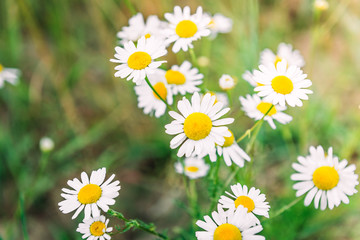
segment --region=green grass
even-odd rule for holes
[[[182,178],[174,173],[174,152],[169,149],[170,137],[164,133],[164,125],[171,120],[167,115],[158,120],[145,115],[138,109],[132,82],[114,78],[114,64],[110,63],[117,42],[116,34],[132,15],[126,1],[104,0],[77,1],[3,0],[0,4],[0,62],[6,66],[20,68],[23,76],[17,86],[6,85],[0,92],[0,239],[80,239],[81,235],[75,232],[79,220],[71,221],[70,215],[63,215],[56,204],[61,200],[60,194],[68,179],[77,178],[82,170],[87,172],[104,166],[121,181],[122,189],[114,208],[129,217],[155,223],[159,230],[168,230],[169,236],[180,239],[192,239],[190,222],[191,218],[186,211],[186,196]],[[156,14],[162,18],[164,12],[171,12],[174,5],[189,5],[194,9],[198,4],[211,13],[220,12],[234,20],[234,28],[231,34],[220,35],[213,41],[203,39],[195,43],[196,56],[207,55],[211,60],[209,67],[202,69],[206,79],[205,88],[218,90],[217,81],[221,74],[228,73],[237,76],[239,83],[232,93],[233,109],[230,115],[238,117],[232,129],[238,137],[254,124],[241,111],[238,96],[252,92],[251,88],[241,77],[242,73],[257,66],[259,52],[265,48],[275,49],[281,41],[292,43],[305,56],[306,64],[305,71],[313,82],[314,93],[302,108],[289,109],[288,113],[294,117],[293,122],[274,130],[264,123],[253,146],[253,162],[251,171],[245,167],[234,180],[246,181],[265,192],[271,206],[270,215],[296,198],[289,176],[293,173],[291,166],[298,155],[306,155],[310,145],[333,146],[335,154],[357,165],[360,153],[360,113],[359,104],[360,46],[358,42],[360,34],[360,4],[355,1],[330,1],[330,9],[317,20],[313,17],[311,1],[282,1],[278,0],[260,1],[189,1],[132,1],[133,8],[145,15]],[[276,218],[265,221],[262,234],[268,239],[284,240],[299,239],[357,239],[360,225],[359,212],[360,202],[357,194],[350,198],[350,204],[323,212],[299,203]],[[50,136],[55,142],[55,150],[49,154],[45,172],[38,171],[42,157],[38,144],[42,136]],[[197,184],[201,216],[209,212],[208,190],[215,186],[200,180]],[[135,231],[113,239],[149,239],[148,235]],[[220,176],[230,173],[221,161]],[[176,57],[169,53],[168,66],[176,63]],[[189,54],[179,54],[179,59],[190,58]],[[240,145],[245,148],[249,140],[245,139]]]

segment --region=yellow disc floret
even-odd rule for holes
[[[224,137],[225,139],[225,141],[223,145],[221,146],[223,147],[227,147],[231,146],[234,142],[235,139],[233,134],[230,130],[228,131],[232,134],[231,135],[230,137]]]
[[[106,226],[103,222],[99,221],[97,221],[93,222],[90,226],[90,233],[94,236],[102,236],[104,234],[106,227]]]
[[[160,96],[163,100],[166,100],[167,94],[167,90],[165,84],[163,82],[159,82],[157,83],[152,87],[155,89],[155,90]],[[154,91],[153,93],[156,99],[160,100],[160,99],[156,93]]]
[[[145,52],[140,51],[138,52],[134,52],[128,59],[127,63],[129,67],[135,70],[139,70],[144,69],[150,64],[152,60],[150,55],[149,54]]]
[[[235,201],[234,203],[236,208],[240,205],[241,205],[246,208],[248,209],[248,213],[254,210],[255,206],[255,205],[254,201],[250,198],[246,196],[239,196]]]
[[[78,199],[80,203],[85,204],[89,204],[94,203],[98,201],[102,194],[102,190],[98,185],[94,184],[88,184],[83,187],[80,190],[78,194]]]
[[[189,172],[198,172],[199,170],[199,168],[195,166],[189,166],[185,167],[185,170]]]
[[[147,39],[151,37],[151,34],[147,33],[146,35],[145,33],[145,38]]]
[[[316,169],[313,174],[313,181],[315,185],[318,189],[325,190],[329,190],[337,186],[337,185],[339,181],[339,175],[335,168],[333,167],[327,166],[323,166]]]
[[[210,133],[212,128],[212,122],[210,118],[206,114],[198,112],[196,112],[191,114],[185,119],[184,124],[184,132],[188,138],[192,139],[193,140],[198,140],[206,138]]]
[[[2,64],[1,63],[0,66],[0,73],[4,68]]]
[[[271,85],[274,91],[278,93],[286,95],[292,92],[293,88],[294,87],[292,82],[288,77],[281,75],[280,76],[276,76],[276,77],[272,79]]]
[[[172,84],[181,85],[185,83],[186,82],[186,78],[185,78],[184,74],[183,74],[179,71],[173,70],[169,70],[165,73],[165,77],[166,79],[168,84]]]
[[[256,108],[262,113],[265,114],[268,112],[267,116],[271,116],[277,113],[277,111],[275,107],[275,106],[271,108],[272,104],[270,103],[264,102],[260,102],[257,106]],[[270,107],[271,109],[269,112]]]
[[[175,30],[177,35],[182,38],[187,38],[191,37],[195,35],[198,29],[197,30],[197,26],[193,21],[189,20],[181,20],[177,25]]]
[[[219,226],[215,229],[214,234],[213,240],[241,240],[242,238],[242,236],[240,231],[235,225],[227,223],[226,223]]]

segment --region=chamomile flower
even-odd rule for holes
[[[233,27],[233,22],[231,18],[226,17],[223,15],[219,13],[216,13],[212,18],[211,16],[211,20],[209,24],[209,27],[211,31],[211,38],[215,38],[216,37],[218,33],[230,33]]]
[[[253,73],[249,71],[246,71],[242,76],[242,78],[246,81],[251,85],[254,87],[261,86],[262,86],[264,85],[255,81],[255,78]]]
[[[358,175],[354,173],[356,168],[353,164],[349,165],[346,159],[339,161],[338,157],[334,156],[331,146],[326,154],[321,146],[316,147],[310,146],[310,155],[305,157],[299,156],[298,159],[299,163],[293,163],[292,167],[298,172],[291,175],[291,179],[295,181],[300,181],[292,187],[297,191],[296,194],[297,197],[307,193],[304,201],[304,206],[309,206],[314,199],[314,205],[316,209],[320,207],[321,210],[325,210],[327,206],[330,210],[335,206],[339,206],[341,202],[348,204],[350,199],[347,197],[357,193],[355,186],[359,184],[358,179]]]
[[[230,90],[234,88],[236,84],[236,82],[234,78],[227,74],[223,74],[220,78],[219,81],[219,85],[221,89],[225,91]]]
[[[315,10],[322,11],[326,11],[329,7],[329,3],[325,0],[315,0],[314,2],[314,6]]]
[[[209,165],[205,163],[205,162],[203,158],[193,157],[188,157],[190,158],[185,158],[184,163],[184,167],[181,162],[176,162],[174,166],[177,173],[184,174],[191,179],[194,179],[206,176],[209,170]]]
[[[155,113],[155,117],[159,117],[164,114],[167,106],[156,94],[149,86],[147,83],[144,82],[140,85],[134,87],[135,91],[138,97],[138,108],[144,108],[144,113],[147,114]],[[170,105],[173,103],[173,97],[169,86],[166,81],[165,76],[165,71],[160,69],[156,69],[154,73],[148,75],[148,79],[155,90],[160,96],[164,100]]]
[[[265,240],[265,237],[255,234],[259,233],[263,229],[261,225],[255,225],[255,222],[250,218],[246,208],[240,206],[236,209],[230,210],[226,212],[218,206],[218,211],[212,212],[212,218],[207,215],[204,218],[205,221],[199,220],[195,223],[200,227],[206,231],[197,231],[196,236],[198,240],[240,240]]]
[[[210,93],[212,97],[213,96],[217,97],[215,99],[215,103],[219,102],[223,103],[223,107],[227,107],[229,104],[229,99],[227,94],[222,92],[217,92],[209,91],[206,93]]]
[[[165,126],[167,134],[176,135],[170,142],[170,147],[174,149],[180,146],[177,154],[178,158],[184,156],[189,157],[193,154],[200,156],[207,155],[215,149],[215,144],[222,145],[225,141],[225,137],[229,137],[230,135],[228,128],[224,126],[234,122],[233,118],[218,119],[228,112],[231,108],[226,108],[222,109],[223,105],[221,102],[215,104],[215,97],[208,93],[201,99],[199,93],[195,92],[192,97],[191,104],[185,97],[177,103],[177,107],[181,114],[171,111],[169,113],[175,120]]]
[[[152,36],[156,37],[160,41],[165,41],[165,36],[162,30],[166,27],[167,23],[160,21],[158,17],[154,15],[149,16],[145,23],[143,14],[139,13],[129,19],[129,26],[122,27],[122,30],[117,33],[117,37],[121,39],[121,43],[124,44],[130,41],[136,42],[142,37],[148,38]]]
[[[40,149],[43,153],[47,153],[52,151],[54,149],[54,145],[55,145],[53,140],[51,138],[47,137],[42,137],[40,140],[39,145]]]
[[[250,218],[258,224],[260,224],[260,222],[255,215],[263,216],[269,218],[269,214],[268,214],[270,207],[268,203],[269,202],[265,202],[266,198],[265,195],[260,192],[260,190],[253,187],[249,190],[247,186],[239,183],[231,186],[232,193],[226,192],[230,197],[222,195],[219,201],[223,208],[233,210],[237,208],[241,205],[246,208],[250,216]]]
[[[303,104],[301,100],[307,100],[308,98],[307,94],[314,93],[310,90],[306,89],[303,89],[311,86],[312,84],[311,80],[306,79],[307,75],[303,73],[303,72],[298,66],[292,65],[287,68],[287,64],[286,60],[277,63],[277,66],[273,65],[267,65],[269,66],[261,65],[259,67],[260,71],[255,70],[254,75],[254,80],[259,83],[263,84],[263,86],[257,86],[254,90],[260,93],[257,94],[261,97],[264,97],[263,101],[272,103],[273,105],[278,104],[281,106],[285,106],[285,102],[292,107],[297,106],[302,106]]]
[[[76,218],[84,208],[85,215],[84,219],[87,219],[91,217],[91,214],[94,217],[100,216],[100,212],[99,208],[106,212],[108,211],[110,205],[116,204],[114,198],[119,195],[118,191],[120,190],[119,182],[118,180],[111,183],[115,176],[115,174],[105,181],[106,169],[102,168],[92,172],[90,178],[88,176],[85,172],[81,172],[81,182],[76,178],[67,182],[67,183],[72,189],[63,188],[61,196],[66,199],[59,203],[60,209],[64,214],[66,214],[76,210],[72,218],[72,219]]]
[[[231,166],[233,162],[240,167],[243,167],[244,165],[245,160],[250,161],[251,160],[244,150],[241,149],[235,140],[233,133],[229,130],[231,134],[231,136],[229,137],[225,137],[225,141],[223,145],[218,145],[217,148],[217,153],[221,156],[223,155],[224,160],[227,166]],[[211,156],[210,154],[210,159],[212,160]]]
[[[203,13],[202,7],[198,7],[196,13],[192,15],[190,13],[190,7],[186,6],[183,10],[178,6],[174,6],[174,13],[165,13],[165,17],[169,23],[168,27],[165,31],[166,33],[167,39],[165,40],[166,44],[174,43],[172,50],[175,54],[181,49],[184,51],[188,51],[189,48],[193,48],[192,42],[201,38],[202,37],[209,36],[211,32],[208,28],[211,19]]]
[[[286,60],[289,67],[290,66],[294,65],[300,68],[302,68],[305,64],[305,62],[302,56],[298,50],[293,50],[292,44],[280,43],[278,47],[277,53],[275,55],[270,49],[266,49],[260,53],[260,65],[268,65],[277,66],[277,63],[283,61],[281,60]]]
[[[5,68],[0,62],[0,88],[2,88],[4,86],[5,82],[8,82],[14,85],[16,84],[20,75],[20,70],[19,70],[15,68]]]
[[[183,95],[187,93],[193,93],[201,90],[196,86],[201,84],[204,76],[200,73],[199,72],[197,68],[193,68],[190,62],[186,61],[184,61],[180,66],[174,65],[165,73],[165,77],[168,84],[170,85],[172,93],[175,95],[179,93]]]
[[[292,117],[282,112],[282,111],[287,110],[285,106],[274,105],[274,107],[268,112],[272,105],[272,103],[262,101],[258,95],[254,94],[255,95],[251,95],[247,94],[245,98],[244,97],[240,97],[239,99],[242,105],[242,110],[245,111],[246,115],[255,120],[259,120],[263,118],[264,114],[269,113],[265,116],[264,120],[268,122],[271,127],[271,128],[276,129],[276,126],[274,122],[274,119],[281,123],[281,124],[285,124],[289,123],[292,119]]]
[[[84,222],[79,224],[77,229],[76,231],[82,234],[83,234],[82,239],[95,240],[107,240],[111,239],[111,236],[107,233],[109,233],[114,229],[111,227],[107,227],[108,223],[109,223],[109,219],[107,219],[102,215],[97,217],[93,218],[84,219],[83,221]]]
[[[127,78],[127,80],[133,80],[137,85],[141,84],[147,75],[151,73],[166,61],[155,61],[155,59],[167,54],[164,43],[160,41],[155,37],[151,37],[147,39],[145,37],[141,37],[137,42],[137,46],[131,41],[124,44],[124,48],[118,46],[114,48],[116,52],[114,56],[117,59],[112,59],[109,61],[119,63],[119,65],[115,67],[116,72],[115,77]]]

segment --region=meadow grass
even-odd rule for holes
[[[335,155],[358,165],[360,146],[360,94],[360,44],[360,3],[356,1],[330,1],[330,9],[319,16],[313,14],[312,1],[251,0],[241,1],[167,1],[163,0],[139,1],[93,0],[77,1],[1,0],[0,5],[0,63],[21,69],[22,75],[18,86],[7,85],[0,90],[0,239],[81,239],[75,231],[78,221],[72,221],[58,210],[61,190],[67,180],[78,176],[80,172],[105,167],[121,181],[122,189],[114,208],[130,217],[156,223],[157,230],[167,230],[172,239],[194,239],[194,231],[200,230],[189,224],[214,210],[207,193],[215,193],[213,198],[217,199],[229,186],[224,183],[230,173],[223,162],[212,163],[212,169],[219,169],[220,180],[210,177],[208,183],[190,181],[187,189],[182,177],[174,172],[173,165],[177,159],[169,147],[170,137],[164,133],[164,125],[172,121],[167,114],[158,120],[145,115],[138,109],[132,83],[114,77],[114,64],[110,63],[117,42],[116,34],[136,11],[145,15],[156,14],[161,17],[164,12],[171,12],[175,5],[190,5],[192,9],[199,5],[212,14],[219,12],[233,19],[234,27],[230,34],[220,35],[213,41],[203,39],[195,43],[194,51],[197,57],[204,55],[210,57],[210,66],[200,68],[206,79],[204,87],[219,90],[217,82],[222,73],[227,73],[238,77],[238,85],[232,92],[233,109],[229,116],[237,118],[232,130],[239,136],[255,124],[241,112],[238,97],[251,92],[251,86],[240,78],[244,71],[257,67],[259,52],[265,48],[275,49],[280,42],[290,42],[304,55],[306,62],[305,71],[313,82],[314,93],[302,108],[289,109],[294,119],[290,124],[280,126],[274,131],[266,123],[261,127],[249,150],[253,160],[249,166],[239,170],[230,183],[241,182],[255,186],[263,191],[271,205],[270,218],[263,223],[264,229],[261,234],[268,239],[284,240],[299,239],[357,239],[360,235],[360,201],[358,195],[350,196],[350,204],[324,211],[314,209],[313,205],[305,208],[301,200],[288,210],[271,219],[281,208],[296,199],[290,176],[293,172],[291,165],[299,155],[306,155],[310,145],[334,146]],[[55,142],[55,150],[49,153],[41,153],[38,144],[42,136],[50,136]],[[150,239],[145,233],[131,231],[122,236],[118,235],[113,239]],[[169,54],[167,66],[175,64],[177,59],[190,59],[189,53]],[[198,212],[193,212],[187,208],[187,190],[197,206]],[[245,149],[251,138],[246,137],[239,145]]]

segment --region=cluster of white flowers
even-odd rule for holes
[[[108,233],[112,231],[112,227],[107,227],[109,221],[101,214],[100,209],[106,213],[109,209],[109,206],[115,204],[115,198],[119,195],[120,185],[119,180],[113,181],[115,174],[111,175],[105,182],[106,172],[105,167],[91,172],[90,178],[85,172],[81,172],[81,181],[75,177],[73,180],[68,180],[67,184],[71,187],[71,189],[65,188],[62,189],[63,193],[61,195],[65,200],[59,202],[60,211],[61,211],[65,214],[75,211],[72,217],[74,220],[84,209],[84,214],[83,223],[80,223],[77,231],[84,235],[82,237],[90,240],[94,240],[98,239],[103,240],[112,238]]]
[[[218,205],[218,211],[212,212],[212,219],[208,216],[203,217],[205,221],[199,220],[195,223],[200,227],[206,231],[197,231],[196,236],[198,240],[219,240],[226,236],[230,239],[240,239],[249,240],[254,239],[261,240],[265,240],[265,236],[257,235],[263,228],[257,216],[263,216],[269,219],[269,214],[268,214],[270,207],[266,199],[265,195],[260,192],[260,190],[253,187],[250,189],[245,185],[239,183],[231,186],[232,193],[226,192],[227,196],[221,196]]]

